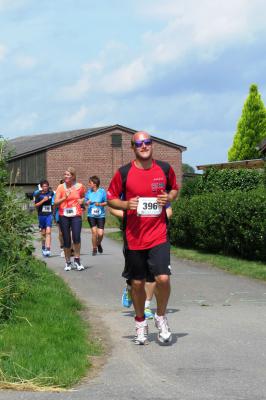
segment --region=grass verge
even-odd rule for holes
[[[227,271],[234,274],[246,276],[257,279],[264,280],[266,281],[266,264],[262,262],[250,261],[218,254],[214,254],[202,252],[192,249],[187,249],[171,246],[171,253],[178,258],[183,259],[210,264],[211,265]],[[121,241],[123,240],[121,232],[112,232],[105,235],[115,240]]]
[[[83,307],[63,281],[52,272],[46,268],[42,261],[32,259],[32,276],[27,278],[28,289],[14,311],[10,320],[5,324],[0,325],[0,387],[7,387],[19,389],[40,390],[44,387],[61,388],[69,388],[81,380],[87,373],[90,366],[89,356],[100,355],[101,347],[99,342],[93,342],[89,337],[89,327],[81,318],[80,313]]]

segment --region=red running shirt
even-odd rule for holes
[[[167,241],[166,213],[164,208],[159,216],[154,217],[146,216],[138,216],[136,210],[126,210],[126,229],[125,231],[127,244],[130,250],[143,250],[151,248]],[[160,166],[153,160],[151,169],[141,169],[136,167],[133,160],[127,176],[126,185],[126,197],[122,200],[128,200],[137,196],[144,197],[155,197],[163,191],[165,191],[167,180],[164,172]],[[107,194],[108,200],[116,199],[120,199],[123,189],[122,179],[120,171],[118,170],[111,181]],[[168,180],[168,184],[170,184],[171,190],[178,190],[175,173],[170,165]]]

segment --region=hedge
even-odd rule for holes
[[[209,168],[204,174],[193,179],[187,179],[184,183],[181,192],[181,197],[190,197],[194,195],[210,192],[239,190],[243,191],[252,190],[261,186],[263,186],[265,178],[266,173],[258,170],[244,169],[225,169],[219,170],[215,168]]]
[[[211,252],[227,254],[238,256],[249,259],[266,260],[266,192],[264,187],[247,191],[236,191],[207,193],[190,197],[180,198],[173,206],[174,213],[171,222],[170,233],[170,237],[172,244],[180,246],[192,247]]]
[[[5,141],[0,137],[0,196],[1,200],[0,205],[0,293],[0,322],[8,318],[12,312],[14,305],[26,289],[24,278],[26,274],[31,274],[30,264],[32,259],[31,256],[33,249],[31,242],[31,226],[28,215],[23,209],[23,204],[25,196],[19,196],[15,188],[8,186],[8,176],[6,164],[6,157],[4,152],[5,146]]]

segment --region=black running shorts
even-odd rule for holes
[[[153,277],[160,275],[171,275],[170,258],[170,246],[169,242],[165,242],[149,249],[143,250],[134,250],[124,249],[125,263],[125,268],[122,276],[129,280],[133,279],[137,280],[141,280],[145,279],[149,282],[153,282]]]
[[[104,217],[100,218],[88,217],[88,222],[91,228],[96,226],[97,227],[100,229],[104,229],[105,223],[105,219]]]

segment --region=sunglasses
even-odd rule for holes
[[[136,148],[141,148],[144,143],[146,147],[147,146],[151,146],[152,144],[152,139],[143,139],[145,140],[140,140],[134,141],[134,144]]]

